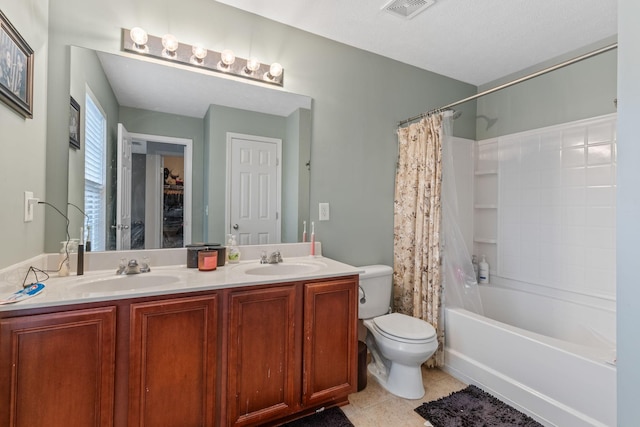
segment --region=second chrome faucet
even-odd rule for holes
[[[279,250],[277,250],[268,255],[268,257],[266,251],[263,251],[261,256],[260,263],[261,264],[275,264],[283,262],[283,260],[281,254]]]

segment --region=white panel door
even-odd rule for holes
[[[132,139],[129,133],[120,122],[118,125],[117,164],[117,197],[116,222],[115,226],[116,232],[116,249],[131,249],[131,198],[132,154]]]
[[[243,135],[230,135],[230,142],[231,154],[229,175],[230,179],[230,214],[229,233],[236,234],[238,244],[242,245],[253,244],[268,244],[280,242],[280,172],[279,157],[281,150],[281,140]]]

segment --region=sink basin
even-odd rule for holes
[[[132,275],[124,275],[100,278],[93,280],[80,283],[69,288],[73,292],[94,295],[99,295],[116,294],[158,287],[180,281],[179,277],[172,275],[158,275],[150,273]]]
[[[320,270],[324,265],[320,263],[302,262],[289,263],[272,264],[251,264],[245,267],[244,273],[248,275],[269,276],[279,276],[303,274],[311,273]]]

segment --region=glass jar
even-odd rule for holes
[[[218,258],[218,252],[215,250],[205,249],[198,251],[198,269],[201,271],[209,271],[216,270],[217,266]]]

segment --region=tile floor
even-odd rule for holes
[[[366,387],[363,391],[349,395],[349,404],[341,408],[355,427],[386,427],[390,426],[417,427],[424,426],[425,420],[413,410],[424,402],[435,400],[465,388],[467,385],[438,369],[427,369],[423,367],[423,382],[426,392],[423,398],[415,400],[410,400],[399,398],[383,389],[369,373]]]

